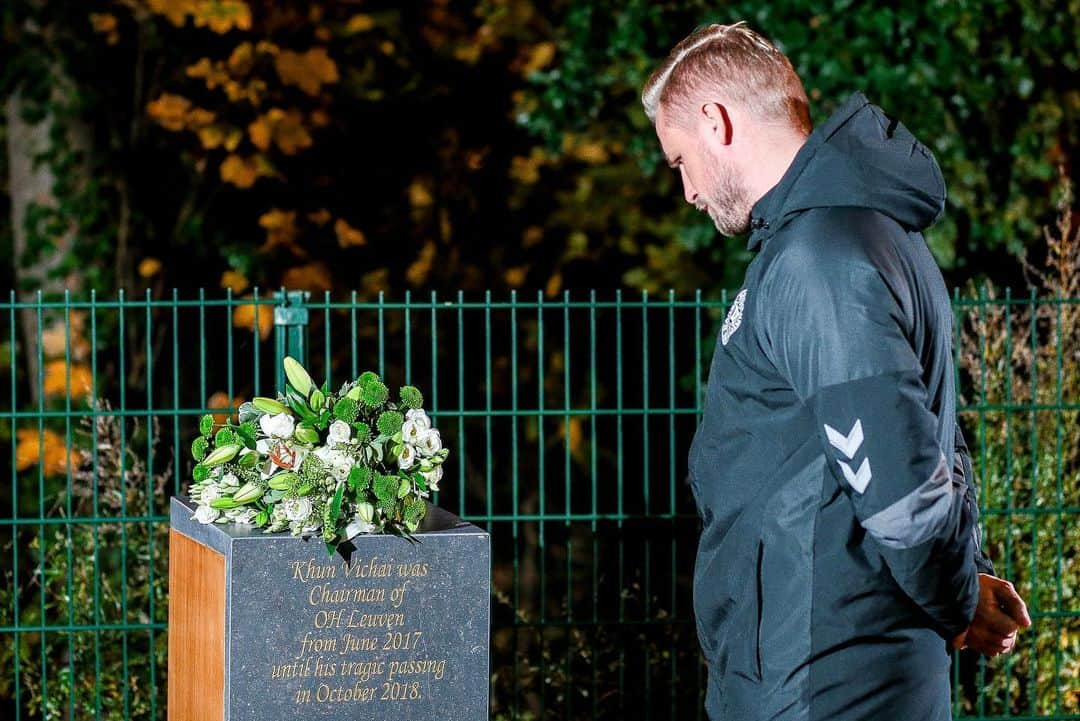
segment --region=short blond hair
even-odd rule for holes
[[[718,95],[705,100],[721,99],[741,104],[762,122],[785,122],[804,134],[809,134],[812,128],[806,92],[789,59],[770,41],[750,28],[743,21],[732,25],[713,24],[696,31],[678,43],[660,66],[654,71],[645,84],[642,93],[642,101],[647,116],[654,124],[660,105],[680,111],[693,111],[696,102],[711,91]]]

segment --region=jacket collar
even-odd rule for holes
[[[756,252],[779,228],[786,201],[791,191],[821,145],[825,142],[857,112],[870,103],[863,93],[857,91],[833,113],[827,121],[815,129],[808,137],[779,182],[768,191],[751,207],[750,232],[747,249]]]

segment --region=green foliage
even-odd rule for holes
[[[201,482],[205,480],[209,477],[209,468],[208,468],[200,463],[194,466],[192,472],[192,477],[195,482]]]
[[[205,414],[200,418],[199,425],[200,433],[204,436],[209,437],[213,431],[214,425],[214,420],[212,414]]]

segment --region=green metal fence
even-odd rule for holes
[[[493,537],[492,716],[517,719],[702,718],[703,671],[694,634],[690,582],[698,525],[684,480],[685,452],[697,423],[714,335],[728,300],[566,292],[561,297],[472,295],[345,298],[257,290],[247,297],[124,297],[16,301],[0,304],[0,362],[9,379],[0,442],[11,450],[10,492],[0,495],[0,713],[6,718],[164,718],[167,677],[167,497],[185,489],[191,466],[187,451],[199,415],[278,387],[282,354],[305,358],[313,376],[337,383],[373,368],[394,384],[418,384],[453,456],[437,503],[490,530]],[[953,660],[957,718],[1080,718],[1080,601],[1076,600],[1080,463],[1080,301],[980,297],[955,299],[961,417],[976,460],[987,547],[1001,574],[1012,579],[1029,602],[1035,624],[1014,654],[988,662],[960,653]]]

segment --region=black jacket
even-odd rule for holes
[[[941,216],[945,199],[944,179],[932,154],[901,125],[857,93],[808,138],[781,181],[752,207],[750,248],[757,251],[714,347],[703,416],[689,455],[689,478],[703,525],[695,570],[694,601],[699,637],[709,667],[707,710],[712,721],[772,719],[905,721],[951,719],[948,642],[969,626],[978,598],[977,570],[993,571],[980,549],[970,458],[956,422],[952,308],[943,278],[920,232]]]

